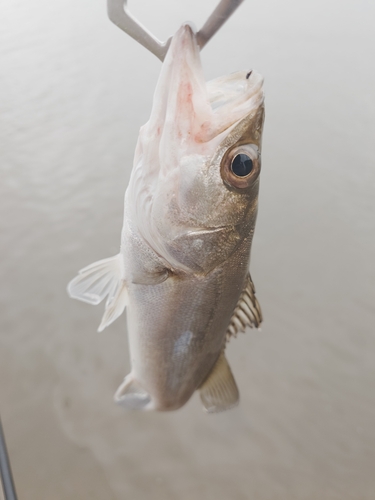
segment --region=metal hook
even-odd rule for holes
[[[197,36],[197,40],[201,50],[206,44],[214,35],[244,0],[221,0],[221,1],[212,13],[202,28],[198,31]]]
[[[137,41],[155,55],[163,62],[171,41],[171,36],[167,41],[163,42],[154,37],[139,21],[130,14],[127,4],[127,0],[107,0],[107,8],[109,19],[121,29]],[[221,1],[201,29],[197,34],[197,40],[201,50],[206,44],[219,29],[242,2],[244,0],[221,0]]]

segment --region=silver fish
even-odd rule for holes
[[[185,404],[198,388],[206,412],[221,411],[235,406],[239,399],[237,386],[224,354],[226,340],[249,327],[259,327],[262,317],[248,269],[251,245],[257,214],[264,109],[263,78],[256,72],[238,72],[206,83],[203,75],[196,34],[188,24],[182,26],[174,36],[164,61],[155,93],[150,119],[140,130],[131,177],[125,196],[124,221],[119,254],[86,267],[68,284],[68,293],[72,297],[95,305],[107,297],[105,311],[99,332],[120,316],[126,305],[131,363],[132,369],[115,394],[115,401],[130,409],[157,410],[176,410]]]

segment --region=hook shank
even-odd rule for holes
[[[206,44],[214,35],[244,0],[222,0],[215,9],[204,25],[197,34],[197,40],[201,50]]]

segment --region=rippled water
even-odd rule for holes
[[[0,405],[20,499],[150,499],[373,500],[375,488],[375,296],[374,41],[374,5],[371,1],[319,0],[313,2],[248,0],[203,51],[203,63],[207,78],[253,67],[266,76],[266,119],[259,217],[253,246],[252,273],[266,320],[261,333],[250,331],[229,344],[228,357],[242,394],[239,408],[214,416],[205,415],[196,396],[181,411],[165,414],[126,413],[112,402],[113,393],[130,367],[124,316],[102,334],[95,333],[103,310],[67,299],[65,285],[83,265],[117,253],[122,222],[123,194],[128,181],[138,129],[147,120],[160,63],[107,20],[104,0],[35,0],[31,2],[7,0],[1,4],[0,65],[1,264]],[[201,25],[216,2],[131,1],[131,8],[159,37],[166,38],[187,18]]]

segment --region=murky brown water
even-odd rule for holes
[[[180,411],[168,414],[126,413],[112,402],[113,394],[129,367],[125,320],[124,316],[102,334],[95,333],[103,310],[67,299],[65,285],[82,266],[118,252],[124,196],[139,126],[147,120],[160,62],[107,21],[104,0],[35,0],[31,2],[7,0],[1,4],[0,60],[1,208],[1,267],[0,406],[20,500],[122,499],[143,500],[243,500],[372,500],[375,496],[375,294],[374,41],[374,3],[366,0],[268,1],[248,0],[203,51],[203,63],[208,78],[240,69],[255,68],[266,76],[267,105],[260,211],[252,255],[252,272],[266,319],[261,333],[251,331],[230,343],[228,356],[241,392],[241,406],[221,415],[205,416],[196,396]],[[154,1],[131,2],[133,9],[158,36],[166,37],[188,18],[200,26],[217,1]]]

